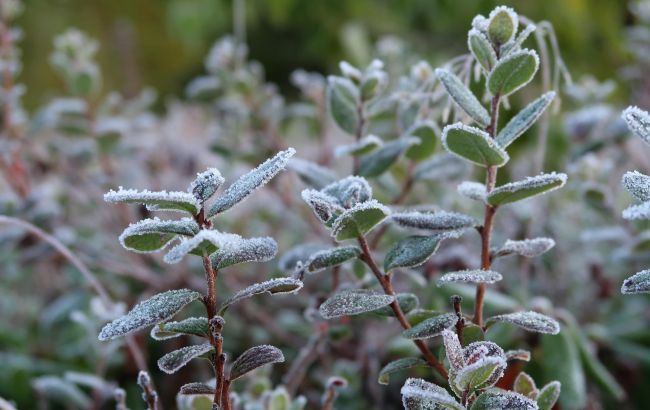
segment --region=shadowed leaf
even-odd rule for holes
[[[158,367],[165,372],[169,374],[172,374],[176,372],[186,365],[189,361],[206,353],[214,349],[209,343],[198,345],[193,345],[184,347],[166,354],[158,360]]]
[[[419,300],[415,294],[411,293],[401,293],[394,295],[403,313],[407,314],[419,306]],[[390,306],[385,306],[372,312],[374,314],[382,316],[393,316],[394,312]]]
[[[411,267],[419,266],[425,263],[437,250],[442,240],[447,237],[444,235],[433,235],[431,236],[412,236],[404,238],[395,243],[392,248],[388,251],[384,261],[384,268],[386,272],[396,268]]]
[[[184,395],[214,395],[215,390],[214,387],[204,383],[200,383],[194,382],[195,383],[190,383],[183,385],[180,389],[179,394]]]
[[[402,332],[402,334],[405,338],[412,339],[428,339],[440,335],[443,331],[452,327],[457,323],[458,319],[457,315],[454,313],[446,313],[424,320],[411,328]]]
[[[237,358],[233,363],[230,371],[229,378],[230,381],[236,380],[252,370],[268,364],[284,362],[285,359],[281,350],[271,345],[261,345],[248,349]]]
[[[492,410],[496,409],[507,410],[538,410],[537,403],[526,397],[514,392],[498,390],[494,390],[485,392],[478,396],[477,400],[471,406],[470,410]]]
[[[328,76],[327,97],[328,110],[334,121],[342,130],[350,134],[354,135],[357,129],[360,120],[357,108],[360,102],[360,98],[359,91],[352,81],[345,78],[333,76]]]
[[[319,311],[321,315],[324,319],[332,319],[344,316],[356,315],[377,310],[382,307],[390,304],[395,300],[394,296],[377,293],[373,291],[362,289],[354,289],[342,291],[329,298],[320,306]]]
[[[386,365],[380,370],[378,379],[378,383],[385,385],[388,385],[390,379],[390,375],[393,373],[408,369],[414,367],[423,366],[427,366],[427,362],[422,359],[414,357],[407,357],[390,362]]]
[[[377,177],[389,169],[409,147],[416,146],[420,143],[420,139],[413,137],[404,137],[387,142],[377,149],[362,157],[359,164],[358,175],[366,177]]]

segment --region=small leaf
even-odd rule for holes
[[[172,264],[180,262],[184,256],[190,253],[196,255],[203,256],[204,254],[209,255],[220,249],[227,251],[231,249],[236,249],[243,239],[237,234],[223,233],[213,230],[203,229],[191,238],[183,239],[176,245],[170,249],[163,259],[167,263]]]
[[[532,197],[558,189],[565,185],[567,178],[566,174],[553,172],[549,174],[542,174],[532,177],[528,177],[524,180],[513,182],[497,187],[488,194],[487,201],[490,205],[495,206],[503,205]]]
[[[222,303],[219,309],[219,315],[223,315],[229,306],[240,301],[251,297],[257,295],[265,293],[274,294],[278,294],[297,293],[303,286],[303,282],[297,279],[288,277],[277,278],[252,285],[239,291]]]
[[[436,142],[437,138],[436,134],[436,130],[440,131],[434,122],[428,121],[427,122],[415,123],[410,129],[405,132],[407,136],[419,139],[419,143],[411,146],[406,152],[406,156],[412,160],[419,161],[426,159],[434,153],[436,146]]]
[[[650,201],[650,176],[645,175],[637,171],[632,172],[626,172],[622,179],[622,183],[626,190],[632,194],[635,198],[641,201]]]
[[[455,155],[446,153],[440,153],[418,164],[415,169],[413,176],[414,180],[443,181],[452,180],[458,178],[465,173],[468,169],[467,163],[459,158]]]
[[[440,80],[447,92],[458,106],[463,110],[476,122],[483,127],[490,125],[490,116],[488,112],[474,95],[460,79],[451,72],[441,68],[435,70],[436,75]]]
[[[353,135],[355,134],[360,120],[359,117],[358,106],[360,103],[360,97],[358,88],[349,80],[345,78],[333,76],[328,76],[327,97],[328,110],[334,121],[342,130]]]
[[[446,313],[425,320],[414,326],[413,327],[402,332],[402,334],[405,338],[418,340],[432,338],[441,334],[446,329],[448,329],[456,325],[458,318],[455,313]]]
[[[532,332],[551,334],[555,335],[560,332],[560,326],[557,321],[545,315],[532,311],[524,311],[490,317],[486,322],[488,326],[492,323],[501,322],[510,323]]]
[[[551,410],[559,398],[561,390],[561,384],[557,381],[553,381],[544,386],[539,392],[536,400],[539,410]]]
[[[229,376],[229,380],[233,381],[255,369],[268,364],[284,362],[285,359],[281,350],[271,345],[261,345],[248,349],[243,353],[233,362]]]
[[[487,33],[490,40],[497,48],[511,41],[514,37],[518,29],[518,14],[511,8],[503,6],[500,6],[493,9],[488,18],[487,29]]]
[[[417,378],[408,378],[400,390],[402,397],[402,402],[405,410],[443,409],[460,410],[466,409],[456,401],[454,397],[449,394],[444,388]]]
[[[443,235],[433,235],[429,236],[410,236],[402,239],[397,242],[393,246],[388,252],[384,261],[384,268],[386,272],[396,268],[415,267],[422,265],[436,252],[442,240],[447,237]]]
[[[332,226],[332,233],[337,241],[341,241],[349,239],[355,239],[364,235],[381,222],[390,214],[390,210],[385,206],[375,200],[371,200],[366,202],[356,204],[351,208],[344,211],[334,222]]]
[[[112,190],[104,195],[104,201],[112,203],[136,203],[145,205],[149,211],[178,211],[187,212],[193,215],[197,214],[200,208],[200,205],[195,197],[191,193],[185,192],[170,192],[162,191],[154,192],[146,190],[140,191],[133,189],[126,190],[121,187],[116,191]]]
[[[476,29],[471,29],[468,34],[468,47],[476,60],[483,68],[486,73],[490,72],[496,63],[497,57],[495,52],[487,37],[483,33]]]
[[[518,360],[522,361],[529,362],[531,358],[531,355],[529,351],[520,349],[521,350],[509,350],[505,352],[506,360],[509,361]]]
[[[463,338],[463,345],[467,346],[472,343],[477,342],[485,341],[485,333],[482,327],[476,325],[472,323],[466,323],[463,328],[462,334]]]
[[[541,116],[552,102],[555,96],[555,92],[551,91],[544,94],[540,97],[529,104],[523,109],[516,114],[498,134],[496,137],[496,142],[503,148],[507,147],[532,126]]]
[[[622,213],[623,218],[627,220],[650,219],[650,202],[644,202],[644,203],[636,205],[631,206],[625,209]]]
[[[324,319],[332,319],[344,316],[351,316],[373,311],[390,304],[395,300],[394,296],[377,293],[373,291],[362,289],[353,289],[340,292],[329,298],[320,306],[319,311],[321,315]]]
[[[191,302],[201,297],[200,293],[186,289],[172,290],[158,294],[138,304],[129,312],[124,316],[119,318],[104,326],[99,335],[99,340],[107,340],[116,338],[141,329],[147,326],[166,321],[181,310],[185,306]]]
[[[506,410],[538,410],[538,406],[533,400],[514,392],[499,390],[493,390],[482,393],[471,406],[470,410],[491,410],[495,409]]]
[[[390,168],[409,147],[415,146],[421,142],[418,138],[410,137],[403,137],[385,143],[381,147],[362,157],[359,164],[358,175],[366,177],[376,177],[382,174]]]
[[[180,389],[179,394],[184,395],[214,395],[215,390],[214,387],[204,383],[200,383],[194,382],[195,383],[190,383],[183,385]]]
[[[555,242],[553,239],[541,237],[539,238],[521,240],[507,240],[501,248],[496,252],[494,256],[504,256],[514,254],[530,258],[539,256],[547,252],[555,246]]]
[[[353,206],[359,203],[369,201],[372,197],[372,189],[365,178],[357,176],[348,176],[348,177],[332,183],[321,190],[322,193],[337,199],[340,206],[348,208]]]
[[[123,231],[119,238],[120,242],[125,249],[140,253],[148,253],[158,251],[165,248],[174,239],[179,235],[192,236],[199,232],[199,226],[195,221],[189,218],[184,218],[180,220],[174,220],[166,221],[156,218],[151,219],[145,219],[130,225]]]
[[[620,291],[624,294],[629,294],[650,293],[650,270],[645,270],[639,272],[628,278],[624,280]]]
[[[439,287],[449,283],[482,283],[493,284],[503,279],[502,275],[497,272],[489,270],[463,270],[444,274],[437,280],[437,286]]]
[[[307,189],[302,191],[301,195],[303,200],[311,207],[314,213],[321,222],[327,225],[331,224],[331,220],[340,214],[344,212],[344,208],[338,203],[338,199],[325,193],[311,189]]]
[[[463,355],[463,350],[458,337],[455,332],[450,330],[444,329],[441,333],[442,335],[447,359],[450,363],[451,369],[456,371],[460,369],[465,366],[465,361]]]
[[[284,170],[289,160],[296,152],[294,148],[288,148],[287,150],[281,151],[273,157],[267,160],[254,169],[243,175],[228,187],[214,202],[206,214],[206,218],[211,218],[229,209],[246,198],[254,191],[267,183],[280,172]]]
[[[537,388],[535,382],[530,375],[522,371],[518,375],[515,380],[513,386],[513,390],[518,393],[523,395],[529,397],[531,393],[537,393]]]
[[[192,317],[179,321],[160,323],[151,329],[151,337],[156,340],[165,340],[180,336],[184,334],[194,335],[206,338],[208,337],[208,320],[204,317]]]
[[[337,146],[334,152],[335,157],[339,158],[346,155],[355,156],[361,156],[369,153],[375,150],[383,145],[383,140],[375,135],[369,135],[360,139],[360,140],[353,144]]]
[[[485,202],[487,194],[484,184],[476,182],[470,181],[463,181],[457,188],[458,193],[468,198],[481,202]]]
[[[278,251],[277,244],[271,237],[261,237],[257,238],[243,239],[225,249],[218,250],[210,256],[212,264],[215,269],[221,269],[238,264],[246,262],[265,262],[274,258]]]
[[[406,212],[392,214],[391,219],[402,226],[426,230],[441,231],[453,231],[473,227],[478,225],[477,221],[473,218],[464,214],[443,211],[431,212],[410,211]]]
[[[508,154],[491,138],[489,134],[479,129],[467,126],[461,123],[446,126],[443,130],[443,145],[447,151],[478,165],[485,166],[503,166],[509,159]]]
[[[501,376],[506,366],[506,361],[500,357],[482,357],[474,362],[463,367],[456,372],[453,379],[454,386],[459,391],[471,391],[492,386]]]
[[[225,181],[218,169],[214,168],[209,168],[205,171],[197,174],[197,178],[189,185],[188,191],[193,194],[198,201],[203,202],[209,199],[219,188]]]
[[[487,81],[487,85],[488,89],[493,96],[498,95],[502,97],[508,96],[521,88],[531,81],[537,71],[539,64],[539,57],[535,51],[525,49],[519,51],[513,52],[499,61],[490,74]]]
[[[647,143],[650,144],[650,115],[645,111],[635,106],[631,106],[623,111],[622,117],[631,131],[640,138]]]
[[[419,306],[419,300],[415,294],[411,293],[400,293],[395,295],[396,300],[401,309],[403,313],[407,314]],[[374,314],[381,316],[393,316],[394,312],[390,306],[385,306],[372,312]]]
[[[215,349],[208,343],[198,345],[193,345],[184,347],[166,354],[158,360],[158,367],[166,373],[171,374],[175,373],[187,364],[191,360]]]
[[[427,362],[422,359],[414,357],[406,357],[390,362],[381,369],[379,373],[378,382],[379,384],[388,385],[390,378],[390,374],[407,369],[420,366],[427,366]]]
[[[300,178],[302,180],[307,184],[317,189],[320,189],[336,180],[336,175],[330,170],[313,162],[297,158],[293,158],[287,163],[287,168],[296,172]]]
[[[310,273],[316,273],[331,267],[337,266],[351,259],[356,258],[360,255],[361,251],[357,246],[344,246],[320,251],[312,255],[306,263],[307,271]]]

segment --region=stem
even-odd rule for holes
[[[461,305],[462,299],[459,295],[455,295],[451,297],[454,310],[458,318],[456,325],[456,329],[457,335],[461,344],[464,345],[463,338],[464,323],[464,319],[462,314]]]
[[[230,380],[224,380],[222,393],[221,400],[223,408],[223,410],[231,410],[231,407],[229,397]]]
[[[365,237],[359,235],[358,241],[362,249],[362,253],[359,257],[372,271],[382,287],[386,295],[395,296],[391,281],[390,276],[384,274],[373,259],[370,249]],[[446,380],[448,379],[448,374],[443,364],[437,360],[426,344],[421,340],[414,340],[414,342],[429,364]],[[406,318],[397,301],[395,299],[390,305],[401,326],[406,330],[412,327]]]

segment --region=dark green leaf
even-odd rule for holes
[[[498,62],[489,76],[487,83],[488,89],[493,96],[498,95],[502,97],[508,96],[522,87],[531,81],[537,71],[539,64],[539,57],[535,51],[525,49],[510,54]]]
[[[392,248],[388,251],[384,261],[384,268],[386,272],[396,268],[411,267],[419,266],[425,263],[437,250],[441,242],[446,236],[441,234],[428,236],[412,236],[404,238],[395,243]]]
[[[390,168],[409,147],[419,144],[420,140],[414,137],[405,137],[387,142],[377,149],[362,157],[359,164],[358,175],[366,177],[376,177],[382,174]]]
[[[237,358],[233,363],[230,371],[229,378],[230,381],[236,380],[252,370],[268,364],[284,362],[285,359],[281,350],[271,345],[261,345],[248,349]]]
[[[366,289],[354,289],[342,291],[329,298],[320,306],[319,310],[322,317],[326,319],[332,319],[344,316],[356,315],[377,310],[382,307],[390,304],[395,300],[394,296],[377,293]]]
[[[534,177],[529,177],[524,180],[514,182],[503,185],[496,188],[489,193],[487,197],[487,201],[490,205],[495,206],[511,203],[558,189],[562,187],[566,183],[567,175],[562,173],[551,173],[549,174],[541,174]]]
[[[458,319],[457,315],[454,313],[446,313],[424,320],[411,328],[402,332],[402,334],[405,338],[412,339],[428,339],[440,335],[443,330],[453,327],[457,323]]]

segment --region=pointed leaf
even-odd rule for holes
[[[442,211],[432,212],[408,211],[410,212],[395,213],[390,218],[402,226],[420,229],[438,231],[453,231],[473,227],[478,225],[477,221],[473,218],[467,215],[459,213]]]
[[[399,293],[394,296],[403,313],[407,314],[419,306],[419,300],[415,294],[411,293]],[[385,306],[372,312],[374,314],[381,316],[393,316],[394,312],[390,306]]]
[[[189,185],[188,191],[193,194],[198,201],[203,202],[209,199],[219,188],[225,181],[218,169],[214,168],[209,168],[205,171],[197,174],[197,178]]]
[[[436,75],[440,80],[447,92],[458,106],[463,110],[476,122],[483,127],[489,126],[490,120],[490,116],[485,108],[476,97],[458,77],[448,70],[439,68],[435,70]]]
[[[529,104],[523,109],[516,114],[498,134],[496,137],[496,141],[502,148],[506,148],[508,146],[531,127],[541,116],[552,102],[555,96],[555,92],[551,91],[544,94],[540,97]]]
[[[562,173],[552,173],[548,174],[542,174],[519,181],[510,183],[497,187],[488,194],[487,201],[490,205],[495,206],[503,205],[535,196],[558,189],[565,185],[567,179],[567,175]]]
[[[647,143],[650,144],[650,115],[645,111],[635,106],[631,106],[623,111],[622,117],[631,131],[640,138]]]
[[[427,366],[427,362],[422,359],[414,357],[407,357],[390,362],[386,365],[380,370],[378,379],[378,383],[385,385],[388,385],[390,379],[390,375],[393,373],[408,369],[414,367],[423,366]]]
[[[261,237],[259,238],[243,239],[225,249],[218,250],[210,256],[212,264],[215,269],[221,269],[238,264],[246,262],[265,262],[274,258],[278,252],[277,243],[271,237]]]
[[[193,382],[195,383],[190,383],[183,385],[180,389],[179,394],[184,395],[209,395],[213,396],[215,391],[214,387],[208,384]]]
[[[381,147],[362,157],[359,164],[358,175],[366,177],[376,177],[382,174],[390,168],[409,147],[415,146],[420,143],[420,139],[413,137],[404,137],[384,143]]]
[[[504,256],[514,254],[531,258],[544,254],[555,246],[555,242],[553,239],[541,237],[539,238],[521,240],[507,240],[501,248],[496,252],[494,256]]]
[[[532,393],[537,393],[537,388],[535,382],[530,375],[522,371],[518,375],[515,380],[513,386],[514,391],[525,396],[529,396]]]
[[[146,190],[142,191],[138,191],[134,189],[126,190],[120,186],[118,191],[111,190],[104,195],[104,201],[112,203],[136,203],[145,205],[149,211],[177,211],[188,212],[194,216],[199,212],[200,205],[195,197],[191,193],[185,192],[172,192],[162,191],[154,192]]]
[[[498,390],[493,390],[482,393],[472,405],[470,410],[491,410],[495,409],[506,410],[538,410],[538,406],[533,400],[514,392]]]
[[[499,61],[490,74],[487,81],[487,85],[488,89],[493,96],[499,95],[503,97],[507,96],[520,89],[532,80],[539,66],[539,57],[535,51],[526,49],[513,52]]]
[[[208,343],[198,345],[193,345],[184,347],[166,354],[158,360],[158,367],[167,374],[172,374],[178,371],[193,359],[211,351],[215,349]]]
[[[229,380],[233,381],[255,369],[268,364],[284,362],[285,359],[281,350],[271,345],[260,345],[247,350],[238,357],[233,363],[230,371]]]
[[[406,152],[406,156],[411,159],[418,161],[426,159],[434,153],[436,146],[436,130],[439,130],[435,123],[428,121],[415,124],[406,132],[406,135],[419,139],[418,143],[410,147]]]
[[[119,238],[120,242],[125,249],[140,253],[148,253],[158,251],[165,248],[174,239],[179,235],[192,236],[199,232],[199,226],[195,221],[189,218],[184,218],[180,220],[174,220],[166,221],[156,218],[151,219],[145,219],[130,225],[123,231]]]
[[[425,381],[421,379],[409,378],[402,387],[400,391],[401,392],[403,405],[405,410],[445,409],[456,410],[465,410],[465,408],[461,405],[443,388],[434,384]]]
[[[329,298],[320,306],[319,311],[321,315],[324,319],[332,319],[344,316],[351,316],[373,311],[390,304],[395,300],[394,296],[377,293],[373,291],[362,289],[353,289],[340,292]]]
[[[439,287],[449,283],[483,283],[492,284],[502,280],[503,276],[499,273],[491,270],[463,270],[444,274],[437,280],[437,286]]]
[[[246,198],[254,191],[267,183],[280,172],[284,170],[289,160],[296,152],[294,148],[288,148],[287,150],[281,151],[273,157],[267,160],[254,169],[242,176],[228,187],[214,202],[206,214],[206,218],[210,218],[229,209]]]
[[[468,32],[468,47],[476,60],[483,68],[486,73],[490,72],[497,61],[497,57],[495,52],[487,37],[483,33],[478,30],[473,28]]]
[[[645,270],[639,272],[628,278],[624,280],[620,291],[624,294],[629,294],[650,293],[650,270]]]
[[[288,277],[278,278],[255,284],[241,290],[222,303],[217,314],[222,315],[226,311],[229,306],[240,301],[251,297],[257,295],[265,293],[274,294],[278,294],[297,293],[303,286],[303,282],[297,279]]]
[[[425,263],[437,250],[442,240],[446,238],[444,235],[433,235],[431,236],[410,236],[402,239],[397,242],[393,246],[388,252],[384,261],[384,270],[388,272],[393,269],[407,267],[416,267]]]
[[[242,240],[239,235],[227,233],[223,233],[213,230],[203,229],[191,238],[183,239],[176,245],[170,249],[163,259],[167,263],[172,264],[180,262],[185,255],[192,254],[201,256],[205,255],[209,255],[220,249],[229,251],[238,247]]]
[[[443,145],[447,151],[478,165],[487,166],[503,166],[509,159],[508,154],[491,138],[489,134],[479,129],[467,126],[461,123],[446,126],[443,130]]]
[[[385,206],[374,200],[359,203],[342,213],[334,222],[332,226],[332,234],[338,242],[349,239],[354,239],[364,235],[381,222],[390,214],[390,210]]]
[[[456,325],[458,318],[455,313],[446,313],[425,320],[414,326],[413,327],[402,332],[402,334],[405,338],[418,340],[432,338],[441,334],[443,330],[448,329]]]
[[[557,401],[560,395],[561,389],[561,384],[557,381],[553,381],[544,386],[540,391],[536,399],[537,404],[540,410],[551,410]]]
[[[357,246],[344,246],[320,251],[312,255],[306,263],[307,271],[310,273],[316,273],[331,267],[338,266],[351,259],[356,258],[360,255],[361,251]]]
[[[107,340],[116,338],[141,329],[147,326],[166,321],[181,310],[185,306],[191,302],[201,297],[200,293],[186,289],[172,290],[158,294],[138,304],[129,312],[124,316],[119,318],[104,326],[99,335],[99,340]]]
[[[160,323],[151,329],[151,337],[156,340],[166,340],[186,334],[207,338],[209,336],[208,331],[208,320],[204,317],[192,317],[179,321]]]
[[[558,334],[560,331],[560,326],[557,321],[545,315],[532,311],[524,311],[507,314],[494,316],[488,319],[486,322],[488,326],[492,323],[501,322],[510,323],[532,332],[552,334]]]
[[[336,180],[336,175],[329,169],[310,161],[305,160],[298,158],[292,158],[287,165],[287,168],[296,172],[305,183],[317,189],[320,189]]]
[[[353,144],[337,146],[334,151],[335,157],[339,158],[346,155],[355,156],[361,156],[369,153],[375,150],[383,145],[383,140],[375,135],[369,135],[360,139],[360,140]]]

